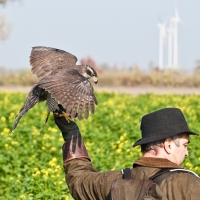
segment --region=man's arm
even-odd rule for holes
[[[82,199],[80,200],[88,199],[92,200],[93,199],[98,200],[110,199],[110,192],[113,181],[118,178],[123,176],[120,171],[99,172],[93,167],[86,149],[85,145],[83,141],[78,127],[76,123],[72,122],[68,123],[64,117],[58,117],[56,114],[54,118],[56,124],[61,131],[65,142],[63,145],[63,158],[66,177],[66,181],[72,195],[76,199]]]

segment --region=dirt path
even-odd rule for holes
[[[102,92],[100,91],[113,92],[122,93],[126,93],[134,95],[150,93],[159,94],[196,94],[200,94],[200,88],[180,88],[162,87],[150,87],[152,86],[144,87],[145,86],[137,87],[98,87],[94,86],[95,91]],[[31,87],[13,86],[0,86],[0,91],[4,91],[19,92],[23,92],[27,93],[29,92]]]

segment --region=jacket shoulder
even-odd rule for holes
[[[170,199],[176,199],[199,200],[200,192],[200,178],[190,173],[186,173],[182,171],[181,171],[174,173],[164,179],[159,185],[162,190],[167,196]]]

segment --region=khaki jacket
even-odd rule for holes
[[[65,163],[65,167],[66,181],[73,197],[77,200],[106,200],[111,199],[110,193],[113,181],[118,178],[122,178],[122,174],[121,171],[117,171],[99,172],[93,167],[91,162],[87,159],[75,159]],[[200,178],[193,175],[187,173],[179,172],[171,175],[165,179],[161,182],[160,187],[166,194],[169,200],[200,200]],[[144,157],[139,159],[134,162],[134,167],[131,171],[133,177],[142,179],[145,178],[145,179],[155,174],[159,169],[164,168],[182,168],[166,159]]]

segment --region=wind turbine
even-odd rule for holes
[[[172,52],[173,54],[172,47],[173,42],[172,44],[173,40],[173,26],[172,21],[170,21],[170,25],[168,29],[167,27],[167,31],[168,35],[167,33],[168,45],[168,66],[172,66],[172,55],[173,57]]]
[[[162,70],[163,70],[163,54],[164,40],[166,36],[166,27],[165,23],[158,23],[157,25],[159,29],[159,69]]]
[[[173,64],[176,68],[178,65],[178,28],[177,28],[179,21],[180,23],[180,19],[179,15],[178,10],[175,10],[175,17],[173,17],[172,16],[171,21],[173,25]]]

